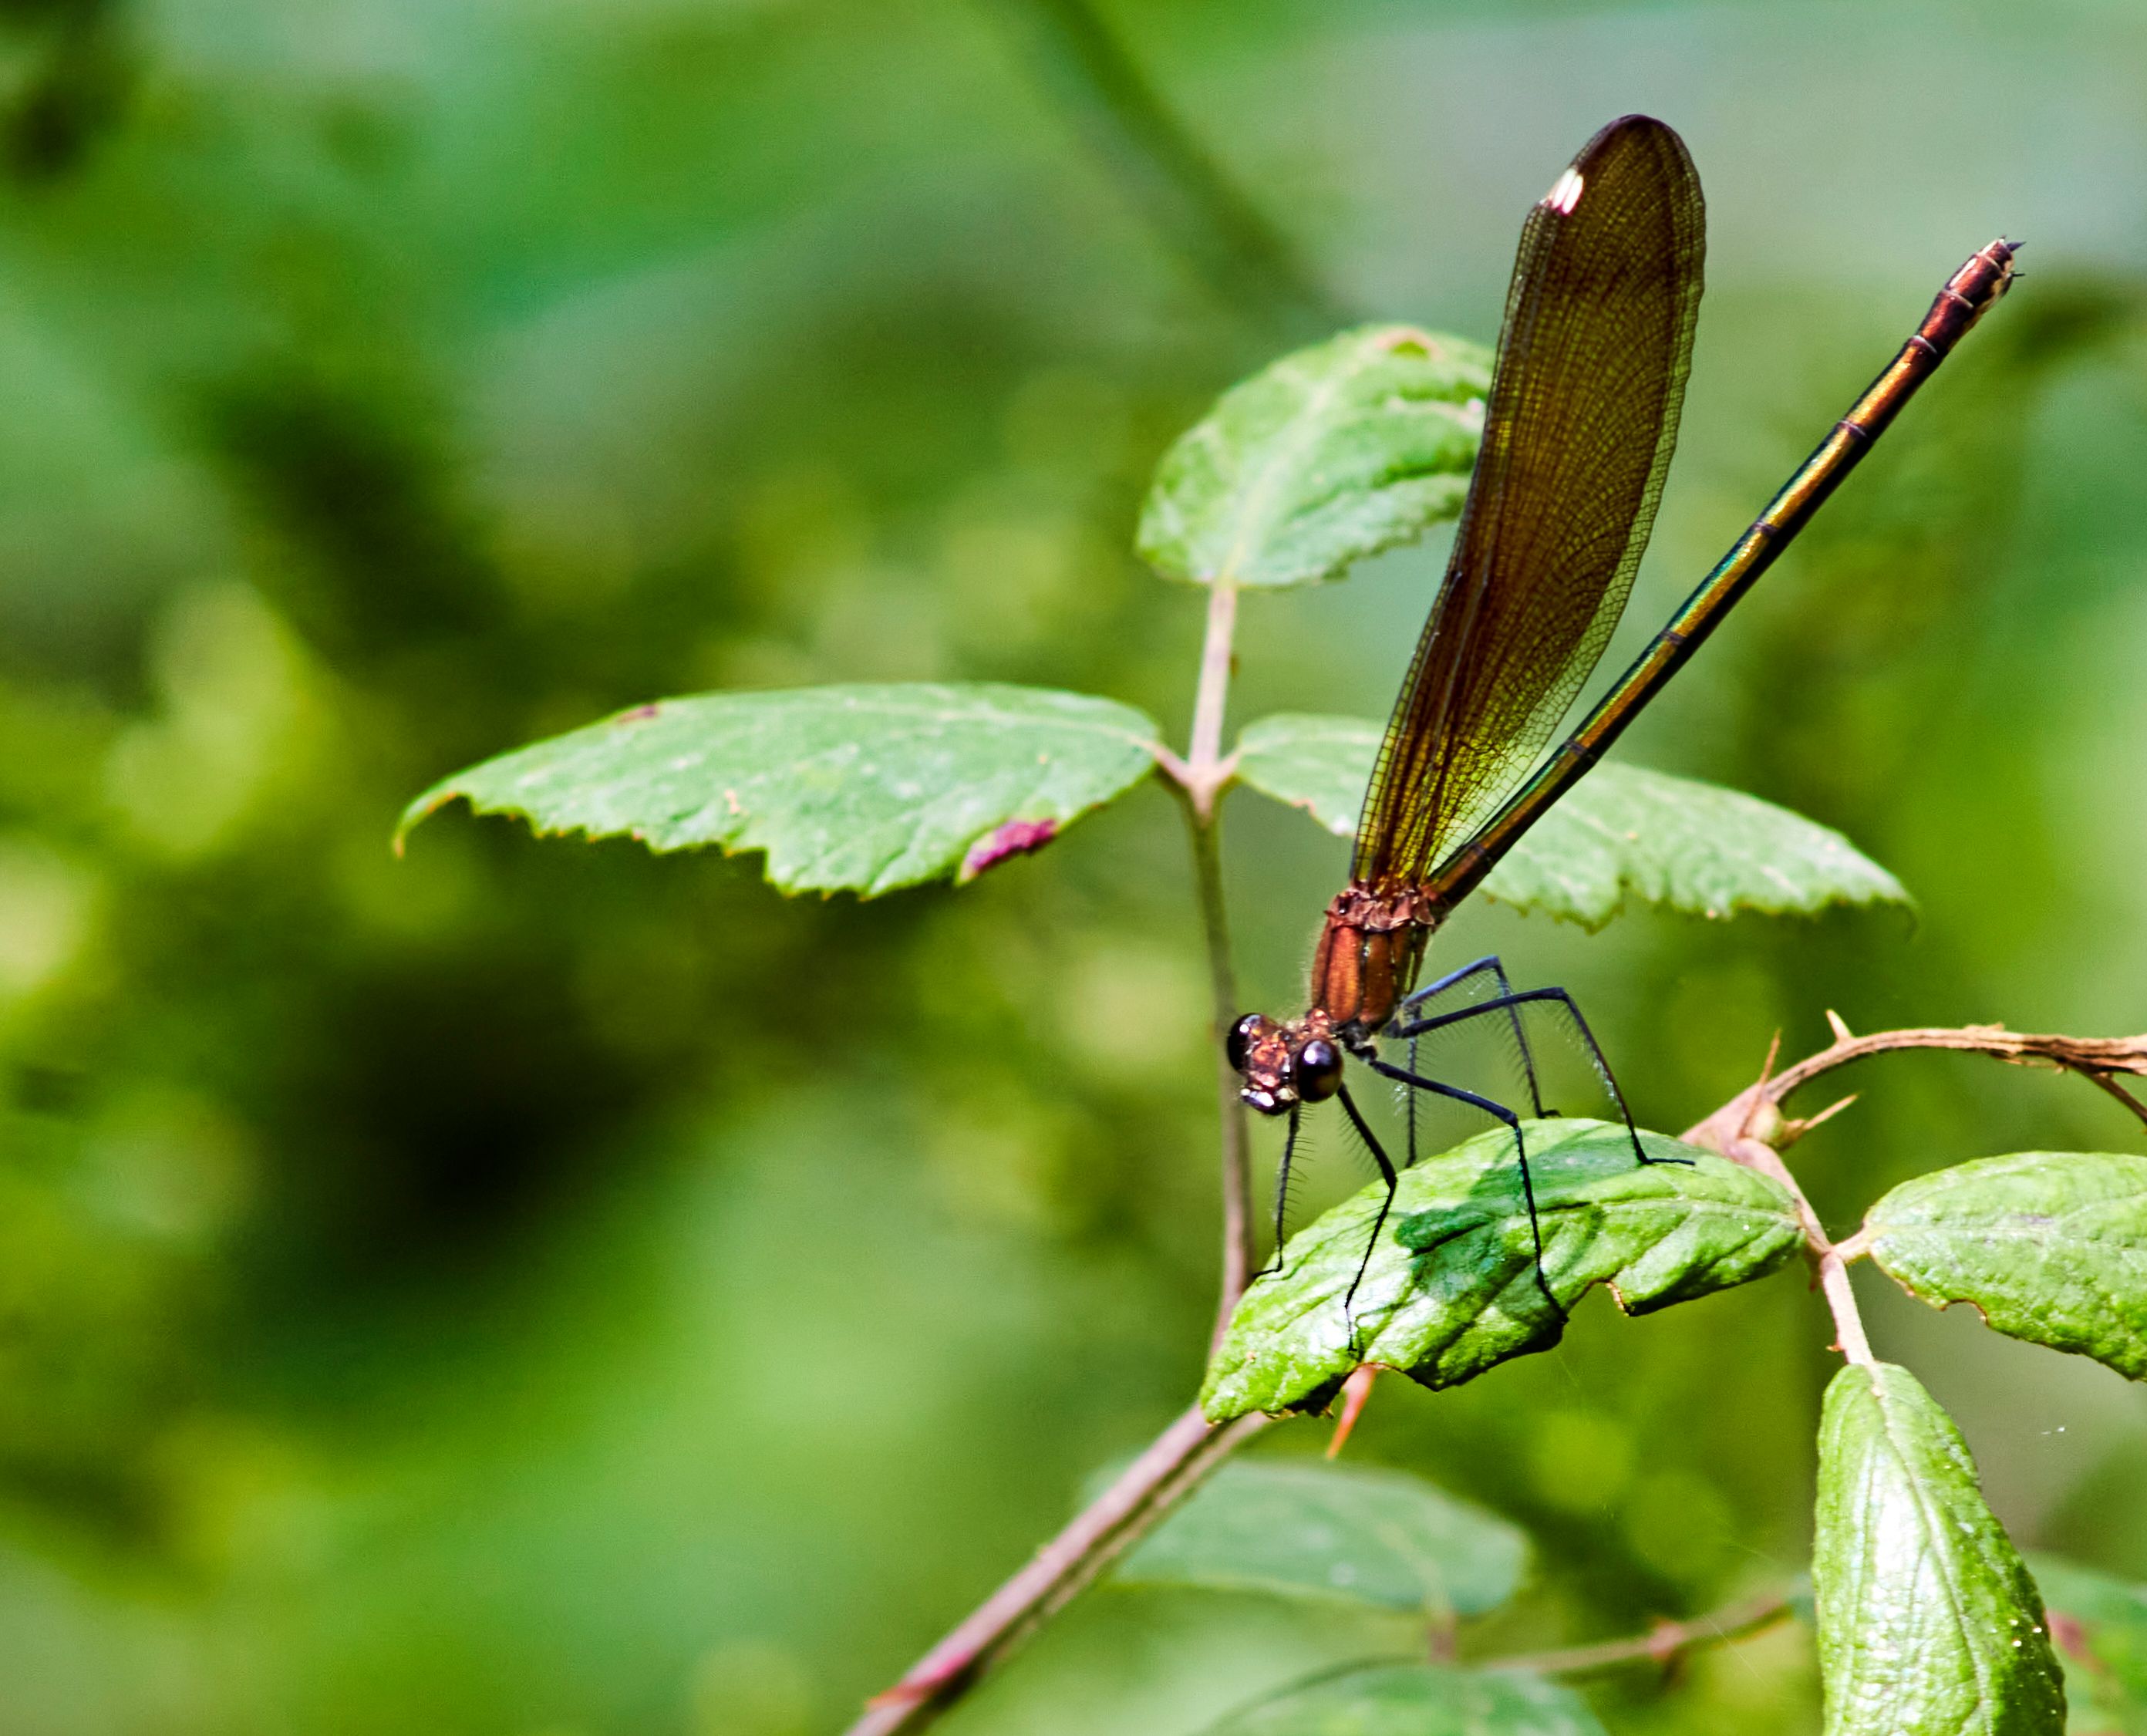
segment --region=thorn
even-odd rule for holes
[[[1778,1058],[1781,1043],[1781,1033],[1779,1028],[1773,1035],[1755,1088],[1763,1088],[1769,1080]]]
[[[1850,1093],[1813,1116],[1794,1123],[1795,1135],[1798,1138],[1828,1121],[1857,1101],[1859,1093]]]
[[[1779,1151],[1784,1150],[1801,1139],[1811,1131],[1828,1121],[1857,1100],[1859,1093],[1851,1093],[1812,1117],[1803,1118],[1781,1118],[1775,1127],[1776,1138],[1766,1141]]]
[[[1824,1015],[1837,1042],[1848,1043],[1854,1040],[1854,1033],[1835,1010],[1829,1008]]]
[[[1329,1462],[1338,1458],[1368,1401],[1379,1370],[1375,1364],[1365,1363],[1353,1371],[1344,1385],[1341,1413],[1324,1454]]]
[[[1779,1105],[1760,1091],[1755,1093],[1738,1137],[1753,1140],[1777,1152],[1793,1141],[1792,1123],[1783,1114]]]

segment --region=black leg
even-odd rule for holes
[[[1411,1090],[1406,1095],[1404,1105],[1407,1135],[1406,1167],[1414,1168],[1419,1158],[1418,1139],[1418,1093]],[[1409,1070],[1413,1073],[1419,1072],[1419,1038],[1413,1037],[1409,1039]]]
[[[1682,1158],[1650,1158],[1644,1148],[1628,1104],[1602,1050],[1569,992],[1560,988],[1546,988],[1513,993],[1426,1019],[1389,1026],[1384,1035],[1414,1040],[1429,1032],[1504,1009],[1518,1020],[1517,1008],[1524,1003],[1546,1003],[1560,1006],[1571,1019],[1599,1076],[1609,1093],[1627,1128],[1636,1160],[1640,1163],[1690,1162]]]
[[[1489,973],[1495,979],[1499,996],[1511,1009],[1512,984],[1498,955],[1485,955],[1409,994],[1400,1003],[1397,1012],[1412,1011],[1476,975]],[[1536,1066],[1518,1010],[1509,1010],[1509,1026],[1519,1054],[1534,1114],[1540,1119],[1547,1113],[1543,1103]],[[1411,1041],[1410,1071],[1419,1072],[1417,1044]],[[1411,1163],[1414,1162],[1413,1143]]]
[[[1485,955],[1410,993],[1399,1002],[1399,1011],[1412,1009],[1434,998],[1474,976],[1488,971],[1494,973],[1501,985],[1501,992],[1510,992],[1501,960],[1498,955]]]
[[[1567,1313],[1550,1288],[1544,1267],[1544,1250],[1539,1215],[1534,1195],[1532,1175],[1519,1120],[1513,1110],[1487,1098],[1375,1059],[1369,1063],[1378,1073],[1415,1088],[1428,1091],[1473,1106],[1504,1123],[1515,1138],[1518,1161],[1535,1257],[1534,1268],[1538,1287],[1554,1311],[1563,1319]]]
[[[1274,1248],[1270,1263],[1248,1279],[1248,1284],[1280,1270],[1283,1258],[1289,1186],[1302,1113],[1301,1103],[1291,1108],[1283,1155],[1279,1168],[1275,1185]]]
[[[1394,1168],[1344,1085],[1339,1088],[1338,1096],[1347,1114],[1376,1162],[1385,1185],[1385,1193],[1356,1273],[1344,1298],[1344,1321],[1349,1325],[1352,1346],[1356,1340],[1351,1304],[1365,1273],[1393,1203],[1399,1181]]]

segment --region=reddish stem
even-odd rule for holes
[[[848,1736],[890,1736],[924,1728],[1030,1632],[1085,1588],[1120,1553],[1187,1494],[1234,1448],[1267,1424],[1269,1418],[1257,1415],[1214,1426],[1195,1408],[1182,1414],[1109,1488],[893,1685],[872,1700]]]

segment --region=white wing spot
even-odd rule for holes
[[[1569,166],[1540,203],[1568,216],[1573,212],[1584,190],[1584,177],[1575,169]]]

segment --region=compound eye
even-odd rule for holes
[[[1244,1071],[1250,1044],[1264,1021],[1260,1014],[1247,1014],[1235,1023],[1225,1036],[1226,1058],[1233,1068],[1241,1073]]]
[[[1341,1083],[1343,1056],[1333,1043],[1317,1038],[1305,1044],[1298,1057],[1292,1073],[1300,1099],[1309,1102],[1322,1101],[1334,1095]]]

